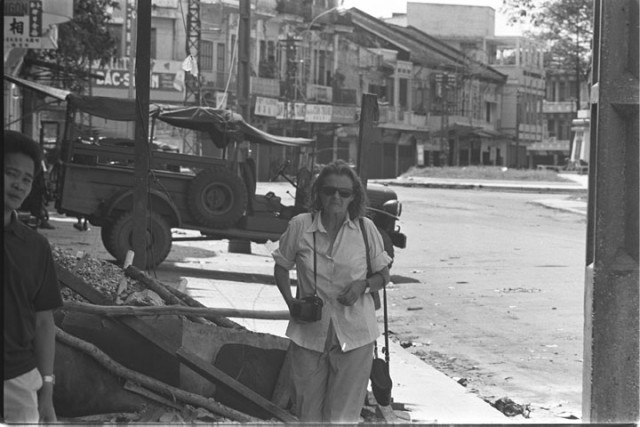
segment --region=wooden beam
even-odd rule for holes
[[[225,406],[209,398],[182,390],[127,368],[112,359],[93,344],[87,342],[67,333],[61,329],[56,327],[56,339],[61,342],[90,356],[105,368],[119,377],[127,379],[132,381],[158,393],[173,397],[191,405],[204,408],[218,414],[236,421],[245,422],[257,421],[255,419],[234,409]]]
[[[178,305],[162,306],[105,306],[75,302],[67,302],[63,305],[65,309],[111,317],[134,316],[138,317],[151,316],[183,315],[188,316],[224,316],[240,318],[264,319],[273,320],[288,320],[290,316],[288,311],[269,311],[237,309],[217,308],[204,308],[190,307]]]
[[[185,305],[193,307],[200,307],[204,308],[205,306],[187,295],[149,276],[143,271],[132,265],[125,268],[125,275],[138,281],[160,295],[163,299],[171,304],[181,305]],[[211,313],[207,315],[203,315],[204,318],[211,321],[219,326],[236,329],[247,329],[242,326],[222,316]]]
[[[62,285],[68,287],[92,303],[106,306],[110,306],[114,304],[112,300],[97,290],[92,286],[88,284],[82,279],[64,267],[56,263],[55,267],[58,280]]]
[[[212,381],[221,383],[231,388],[273,415],[278,419],[284,422],[294,422],[298,419],[287,411],[280,408],[262,396],[246,386],[232,378],[219,369],[183,348],[180,348],[176,353],[179,360],[187,366],[204,377]]]
[[[236,391],[246,398],[259,406],[279,419],[286,422],[294,422],[298,419],[288,412],[283,410],[243,384],[236,380],[206,361],[182,348],[177,348],[162,332],[155,329],[141,319],[136,317],[124,317],[117,320],[157,346],[158,348],[167,353],[202,376],[207,380],[222,383]],[[82,282],[84,283],[80,288],[84,289],[91,286],[84,282],[81,278],[75,277],[74,282]],[[88,304],[76,303],[66,303],[69,304],[81,304],[86,306]]]

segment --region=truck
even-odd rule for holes
[[[310,190],[313,174],[313,140],[272,135],[250,125],[239,115],[230,111],[201,106],[173,106],[151,105],[149,142],[143,141],[150,149],[150,167],[149,171],[146,269],[153,268],[166,259],[174,241],[195,239],[173,235],[172,229],[179,228],[200,231],[199,239],[226,239],[261,243],[278,240],[292,217],[306,210],[305,202]],[[126,133],[125,122],[134,123],[136,118],[135,100],[85,96],[70,93],[66,98],[67,112],[64,133],[57,145],[54,164],[49,179],[57,213],[85,219],[92,225],[99,227],[103,246],[121,264],[132,247],[133,225],[134,146],[137,142],[130,138],[117,136]],[[283,171],[293,162],[284,160],[276,175],[285,176],[295,190],[294,205],[287,205],[272,192],[256,194],[256,161],[249,156],[241,156],[235,147],[244,141],[293,147],[301,160],[294,177],[290,178]],[[398,223],[402,205],[393,190],[381,185],[369,184],[366,189],[369,201],[368,213],[382,234],[388,251],[392,256],[394,247],[406,247],[406,237],[400,230]],[[190,132],[199,132],[208,136],[208,141],[223,151],[220,158],[181,153],[155,141],[154,131],[159,123]]]

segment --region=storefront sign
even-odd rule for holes
[[[327,105],[307,104],[306,109],[305,121],[312,123],[331,123],[332,115],[332,105]]]
[[[100,69],[99,64],[95,63],[95,74],[102,75],[104,79],[94,79],[93,84],[98,87],[127,89],[130,84],[134,83],[129,71],[129,58],[120,58],[119,60],[111,62],[107,67]],[[179,92],[180,84],[175,85],[179,68],[181,64],[179,61],[154,61],[152,64],[152,70],[150,84],[151,89],[164,91]]]
[[[257,96],[256,100],[254,112],[255,115],[271,117],[276,117],[278,113],[279,107],[279,103],[278,99],[261,97]]]
[[[298,103],[282,102],[278,101],[277,104],[278,108],[276,116],[277,119],[296,120],[305,120],[305,116],[306,106],[304,103]]]
[[[333,123],[339,123],[350,124],[355,123],[358,119],[358,107],[344,106],[340,106],[335,105],[332,106],[331,121]]]
[[[42,5],[42,1],[38,0],[6,0],[4,3],[4,44],[5,51],[12,48],[34,48],[36,49],[41,47],[41,38],[43,34]]]

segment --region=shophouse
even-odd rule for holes
[[[382,95],[389,101],[379,125],[383,130],[383,143],[395,148],[382,148],[389,153],[397,152],[396,161],[398,167],[394,172],[403,173],[407,165],[449,165],[496,164],[498,158],[492,157],[488,144],[501,136],[497,129],[500,122],[501,102],[501,90],[506,81],[505,75],[416,28],[399,26],[383,22],[353,8],[351,12],[353,25],[357,29],[352,37],[361,44],[372,49],[378,47],[394,53],[393,57],[387,56],[386,61],[393,73]]]
[[[543,113],[542,106],[545,93],[545,72],[543,66],[543,50],[540,45],[524,37],[495,36],[495,11],[492,7],[408,2],[406,16],[396,15],[390,22],[402,23],[419,29],[459,50],[472,59],[483,63],[508,77],[502,90],[499,117],[496,130],[500,133],[484,145],[488,150],[491,163],[511,167],[527,167],[532,165],[531,148],[543,141]]]
[[[543,103],[544,123],[544,133],[542,142],[533,154],[533,166],[541,165],[556,165],[569,168],[588,162],[588,110],[589,102],[588,85],[585,80],[576,85],[576,76],[574,72],[551,71],[546,72],[546,95]]]

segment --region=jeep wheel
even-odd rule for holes
[[[103,245],[109,254],[116,258],[116,254],[111,245],[110,236],[112,233],[113,223],[104,223],[100,228],[101,238]]]
[[[168,255],[171,249],[172,242],[171,233],[171,229],[166,219],[156,213],[151,212],[147,221],[146,246],[146,258],[145,270],[154,267],[162,262]],[[115,222],[111,226],[105,228],[110,232],[107,237],[108,245],[104,246],[113,250],[112,254],[119,263],[123,263],[128,250],[133,250],[133,214],[130,210],[120,215]]]
[[[247,190],[241,178],[228,169],[224,168],[211,168],[199,172],[191,182],[187,195],[189,208],[197,223],[214,228],[225,228],[233,226],[243,215],[247,207]]]

